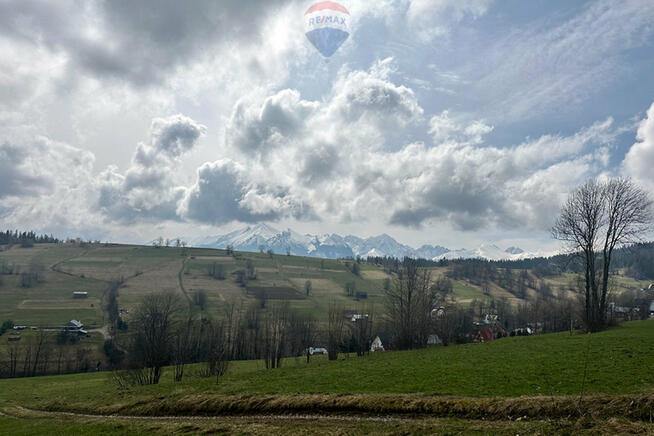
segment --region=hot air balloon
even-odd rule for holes
[[[338,3],[331,1],[322,1],[312,5],[305,13],[305,34],[308,39],[321,54],[326,58],[330,58],[349,36],[350,30],[350,15],[346,8]]]

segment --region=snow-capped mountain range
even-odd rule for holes
[[[387,234],[366,238],[349,235],[344,237],[337,234],[311,235],[298,233],[290,229],[280,231],[266,224],[256,224],[222,235],[200,238],[190,241],[192,246],[210,248],[225,248],[230,244],[236,251],[266,251],[271,250],[275,253],[324,258],[331,258],[389,256],[398,258],[409,257],[430,259],[483,258],[494,260],[509,259],[513,260],[539,256],[542,254],[528,253],[517,247],[510,247],[504,250],[493,244],[483,244],[474,250],[464,249],[453,250],[440,246],[424,245],[417,249],[398,242]]]

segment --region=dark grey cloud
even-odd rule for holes
[[[196,123],[191,119],[180,114],[165,118],[157,118],[153,120],[151,128],[152,146],[157,150],[164,152],[173,157],[178,157],[191,149],[199,138],[207,129]]]
[[[206,128],[193,120],[180,114],[162,118],[155,118],[152,122],[150,130],[150,139],[148,143],[139,143],[133,157],[133,162],[135,166],[150,167],[155,165],[164,166],[171,160],[178,159],[182,155],[193,148],[200,137],[206,132]]]
[[[310,208],[294,198],[287,189],[270,184],[264,185],[259,185],[251,180],[251,176],[244,167],[230,160],[222,160],[206,163],[197,170],[197,182],[187,190],[184,200],[180,204],[179,213],[184,217],[195,221],[219,225],[234,221],[247,222],[274,221],[284,217],[293,217],[299,219],[305,219],[313,216]]]
[[[177,188],[164,189],[163,180],[158,173],[149,181],[142,174],[140,180],[128,177],[122,178],[117,174],[108,170],[100,175],[100,182],[97,203],[100,213],[106,217],[124,224],[130,224],[138,222],[157,222],[162,220],[179,221],[176,211],[178,201],[182,198],[183,189]]]
[[[78,68],[96,77],[106,77],[126,80],[137,86],[151,85],[164,79],[167,73],[204,54],[211,53],[217,44],[233,41],[255,40],[260,37],[260,25],[288,0],[270,0],[262,7],[261,2],[252,0],[198,0],[186,2],[176,0],[108,1],[94,1],[82,2],[70,0],[51,2],[40,0],[6,0],[0,3],[0,34],[25,42],[64,52],[70,57],[71,67]],[[91,36],[85,32],[91,29],[97,35]]]
[[[382,122],[396,121],[397,125],[402,125],[421,115],[423,110],[418,106],[416,96],[412,90],[403,86],[397,86],[383,78],[371,76],[365,73],[358,72],[353,74],[348,80],[342,94],[338,96],[338,107],[341,118],[350,122],[356,122],[365,117],[371,123],[377,120]]]
[[[311,185],[321,182],[330,177],[334,171],[338,168],[340,159],[337,147],[330,145],[320,144],[307,151],[304,160],[302,169],[299,175],[304,182]]]
[[[17,140],[13,145],[0,145],[0,214],[3,222],[12,227],[42,229],[55,227],[67,221],[71,226],[79,224],[81,229],[94,219],[89,219],[89,193],[92,189],[92,170],[95,157],[87,151],[42,136],[26,140]],[[10,195],[5,196],[8,190]]]
[[[16,196],[33,195],[47,187],[48,182],[46,178],[30,174],[29,169],[23,168],[29,154],[19,147],[6,143],[0,143],[0,199],[11,196]]]
[[[212,163],[206,163],[197,170],[197,182],[187,193],[183,203],[184,215],[191,220],[219,225],[233,221],[250,222],[273,220],[279,217],[273,210],[266,213],[252,213],[240,204],[248,189],[247,184],[238,165],[231,161],[219,161]]]
[[[317,108],[317,103],[302,100],[298,91],[289,89],[285,89],[265,99],[261,105],[249,105],[244,102],[237,103],[234,109],[229,123],[226,130],[226,137],[227,143],[246,153],[256,152],[265,154],[273,149],[278,145],[297,138],[305,129],[305,123],[307,119]]]
[[[448,171],[442,167],[439,172],[438,178],[427,179],[423,188],[414,199],[420,199],[416,203],[423,205],[419,207],[402,208],[395,211],[390,218],[389,223],[411,227],[419,227],[426,221],[430,219],[446,220],[453,224],[453,227],[463,230],[475,230],[488,225],[489,221],[501,220],[505,222],[509,221],[510,215],[505,214],[502,208],[504,201],[504,191],[493,186],[490,179],[484,180],[472,178],[461,180],[456,178],[453,171]],[[514,175],[504,174],[505,179],[511,179]]]

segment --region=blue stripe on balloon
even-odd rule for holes
[[[306,33],[306,36],[309,40],[324,57],[331,57],[349,36],[349,33],[339,29],[329,28],[321,28],[312,30]]]

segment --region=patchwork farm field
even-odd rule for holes
[[[347,266],[345,261],[258,253],[238,252],[228,256],[225,250],[104,244],[38,244],[30,248],[13,247],[0,252],[0,263],[8,273],[3,274],[0,286],[0,319],[31,326],[55,326],[77,318],[87,326],[100,327],[105,323],[102,308],[104,294],[111,282],[122,282],[119,292],[119,306],[126,311],[132,310],[144,294],[159,291],[171,291],[191,301],[195,294],[202,292],[206,295],[206,315],[211,316],[220,315],[228,304],[250,304],[261,298],[273,300],[287,299],[294,308],[314,315],[319,320],[325,320],[329,303],[338,302],[347,310],[355,311],[363,307],[380,314],[384,309],[384,282],[395,278],[376,265],[361,263],[359,274],[354,274]],[[474,300],[504,299],[513,306],[525,301],[494,283],[485,292],[480,286],[465,280],[452,280],[453,289],[450,299],[453,303],[468,304]],[[572,297],[577,277],[571,273],[541,279],[552,287],[554,294]],[[648,283],[620,275],[613,278],[616,292],[643,287]],[[246,270],[250,264],[255,274],[244,284],[238,282],[236,272]],[[25,286],[21,275],[32,270],[39,271],[39,279]],[[433,279],[446,274],[448,267],[430,267]],[[89,298],[77,300],[73,298],[73,291],[86,291]],[[536,290],[529,288],[526,293],[525,299],[535,298]],[[305,285],[308,280],[311,284],[310,294],[306,296]],[[219,270],[222,278],[212,273]]]
[[[226,375],[217,380],[196,377],[192,366],[182,382],[173,382],[172,369],[166,369],[160,385],[119,389],[106,372],[21,379],[0,380],[0,433],[23,428],[39,433],[63,430],[67,424],[81,432],[126,433],[138,434],[149,430],[155,433],[221,431],[260,434],[276,430],[282,434],[328,432],[363,434],[371,431],[383,434],[411,433],[490,434],[650,434],[654,428],[648,417],[654,412],[654,376],[650,368],[654,353],[654,321],[639,321],[591,335],[566,333],[504,339],[489,343],[430,348],[414,351],[376,353],[363,357],[343,356],[337,362],[315,357],[308,365],[303,359],[285,358],[281,369],[266,370],[260,361],[233,362]]]
[[[79,319],[86,325],[99,328],[103,323],[102,302],[104,293],[111,282],[120,281],[119,307],[129,312],[139,301],[142,296],[152,292],[171,291],[179,294],[190,301],[195,293],[204,292],[207,296],[207,315],[219,315],[228,304],[253,302],[262,296],[271,300],[289,299],[292,307],[313,313],[320,318],[325,316],[329,303],[335,301],[352,310],[363,304],[376,306],[381,310],[384,278],[391,278],[382,269],[369,265],[362,265],[358,276],[349,271],[342,261],[256,253],[238,253],[228,256],[224,250],[169,248],[163,248],[110,244],[40,244],[30,248],[13,247],[0,253],[0,262],[8,266],[13,273],[4,275],[0,289],[0,319],[32,326],[47,326],[60,325],[71,319]],[[245,286],[236,282],[236,270],[244,270],[250,262],[257,277],[250,278]],[[41,271],[39,279],[26,286],[21,281],[21,274],[36,268]],[[353,285],[354,292],[363,293],[365,300],[346,295],[345,288]],[[87,299],[73,299],[73,291],[84,291],[89,294]],[[211,269],[219,268],[225,278],[219,279],[212,276]],[[305,285],[307,280],[311,281],[311,292],[306,296]]]

